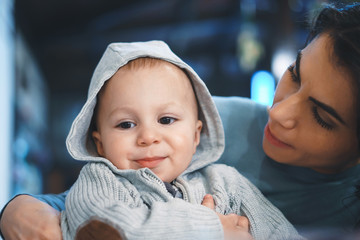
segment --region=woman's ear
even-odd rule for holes
[[[97,131],[93,131],[92,133],[92,137],[96,145],[98,155],[102,157],[104,157],[104,152],[102,143],[101,138],[101,134]]]

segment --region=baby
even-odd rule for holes
[[[126,239],[222,239],[227,236],[219,216],[233,214],[245,216],[249,219],[251,235],[256,239],[302,239],[278,209],[265,199],[258,189],[231,167],[214,163],[224,151],[224,135],[221,121],[210,94],[205,85],[193,70],[173,53],[166,44],[160,41],[121,43],[111,44],[106,50],[95,71],[90,84],[87,101],[74,121],[67,139],[67,146],[70,153],[75,159],[89,162],[83,168],[78,179],[66,197],[66,210],[61,213],[61,223],[64,239],[74,239],[78,229],[92,217],[96,216],[118,229]],[[206,194],[212,194],[216,204],[215,211],[202,205],[201,202]]]

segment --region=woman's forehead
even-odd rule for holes
[[[322,34],[311,42],[307,47],[302,50],[301,66],[300,68],[302,80],[304,84],[309,83],[310,89],[309,94],[314,98],[332,107],[348,121],[353,122],[355,118],[357,106],[357,92],[351,74],[343,67],[337,64],[339,62],[333,58],[335,58],[332,48],[332,39],[326,34]]]

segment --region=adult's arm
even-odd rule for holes
[[[58,240],[62,239],[60,225],[60,212],[53,208],[49,205],[29,195],[18,195],[9,202],[6,208],[4,208],[1,214],[0,226],[2,233],[1,237],[4,239],[20,239],[24,240],[51,239]]]
[[[34,240],[40,239],[43,240],[58,240],[62,239],[62,235],[60,225],[60,212],[53,208],[49,205],[29,195],[17,195],[8,204],[7,210],[0,213],[3,217],[0,226],[4,234],[0,234],[3,239],[11,239]],[[225,239],[235,239],[234,235],[239,239],[253,239],[249,233],[248,235],[249,227],[249,223],[247,219],[241,216],[233,215],[231,216],[227,215],[217,214],[220,220],[224,230]],[[213,210],[214,210],[214,203],[211,195],[204,199],[203,205]],[[59,194],[59,196],[67,194]]]
[[[0,215],[0,234],[2,238],[11,239],[17,239],[21,235],[23,239],[37,239],[35,236],[43,237],[40,239],[58,239],[54,237],[60,233],[59,224],[59,212],[65,208],[65,198],[68,191],[58,194],[53,194],[35,195],[21,194],[17,195],[10,200],[2,209]]]

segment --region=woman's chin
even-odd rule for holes
[[[291,165],[295,165],[292,160],[294,158],[294,154],[293,149],[286,149],[277,147],[270,143],[264,139],[263,142],[263,149],[266,155],[273,160],[279,163]]]

